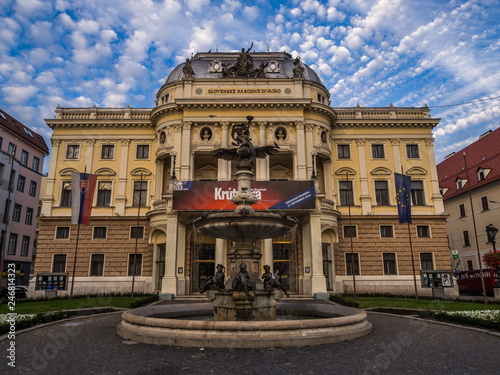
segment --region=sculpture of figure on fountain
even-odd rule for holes
[[[214,276],[206,279],[205,281],[199,289],[199,292],[202,293],[210,289],[220,289],[218,290],[224,289],[225,279],[225,274],[224,272],[225,268],[222,264],[218,264],[216,267],[217,270]]]
[[[275,288],[281,289],[285,294],[288,297],[290,297],[287,291],[284,287],[277,279],[273,278],[273,275],[270,270],[270,266],[265,264],[264,269],[264,273],[261,277],[262,280],[264,285],[264,290],[267,290]]]
[[[238,272],[233,280],[232,285],[232,290],[237,291],[244,291],[249,299],[250,298],[251,298],[250,292],[252,288],[250,276],[245,263],[241,263],[240,266],[240,271]]]

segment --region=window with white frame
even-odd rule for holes
[[[66,159],[79,159],[79,157],[80,145],[76,145],[72,144],[74,145],[67,145],[66,152]]]

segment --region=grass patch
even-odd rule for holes
[[[21,303],[16,303],[15,308],[15,312],[19,314],[34,314],[65,310],[92,308],[108,306],[119,308],[124,308],[137,307],[147,303],[152,302],[158,298],[157,295],[143,295],[135,298],[124,296],[96,296],[68,299],[41,300],[30,302],[28,300]],[[5,314],[10,312],[6,303],[0,305],[0,314]]]

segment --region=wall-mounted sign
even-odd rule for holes
[[[48,273],[46,274],[37,274],[36,279],[36,290],[49,290],[47,291],[56,290],[67,290],[67,274],[63,273]]]
[[[173,202],[173,210],[233,210],[237,207],[230,200],[237,192],[237,181],[178,181],[174,183]],[[252,207],[257,210],[262,209],[315,209],[315,190],[313,181],[252,181],[252,193],[260,200]]]
[[[425,288],[452,287],[453,287],[452,271],[447,271],[427,270],[425,271],[421,271],[421,275],[422,287]]]

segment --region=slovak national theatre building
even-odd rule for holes
[[[42,200],[34,289],[38,292],[57,289],[60,295],[68,293],[78,240],[74,293],[129,292],[134,277],[135,291],[171,293],[177,296],[194,294],[219,263],[226,266],[230,241],[203,236],[193,230],[192,221],[206,212],[235,209],[229,200],[236,189],[234,162],[212,158],[210,152],[221,147],[232,147],[234,125],[247,122],[246,116],[254,117],[250,128],[252,143],[257,146],[278,144],[280,152],[255,162],[253,190],[260,200],[254,209],[278,210],[296,218],[299,224],[293,232],[282,237],[260,241],[261,267],[267,264],[280,271],[283,283],[292,294],[309,295],[323,292],[352,293],[355,280],[357,292],[413,294],[414,290],[412,257],[418,280],[421,270],[450,270],[451,262],[447,242],[443,203],[438,184],[432,132],[439,120],[431,117],[429,108],[374,107],[331,107],[334,100],[313,69],[286,53],[253,53],[243,50],[238,53],[200,53],[175,68],[158,92],[155,108],[56,108],[54,119],[45,120],[53,132],[50,165]],[[90,225],[71,225],[71,172],[85,172],[98,175]],[[398,221],[394,172],[411,176],[413,223],[409,226]]]

